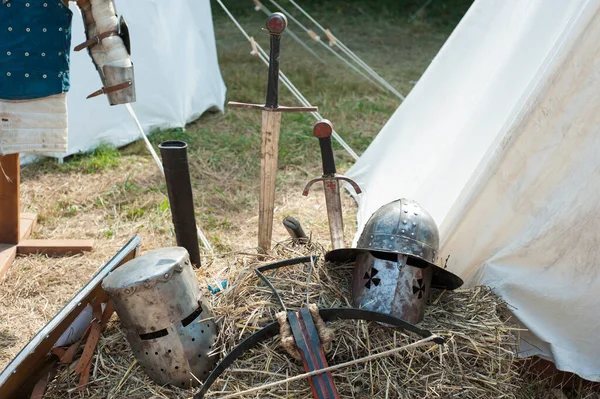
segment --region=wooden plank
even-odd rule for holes
[[[3,279],[8,269],[12,264],[16,256],[17,252],[17,246],[15,245],[0,244],[0,280]]]
[[[20,254],[44,254],[50,256],[57,256],[71,254],[80,254],[80,253],[92,251],[93,247],[93,240],[22,240],[17,247],[17,252]]]
[[[96,300],[105,301],[105,294],[101,287],[101,283],[107,275],[121,265],[137,256],[141,240],[138,236],[134,236],[112,259],[93,276],[89,283],[78,292],[65,307],[56,314],[17,355],[0,374],[0,399],[12,399],[22,397],[17,393],[22,386],[32,386],[37,381],[29,381],[30,377],[43,367],[50,351],[54,344],[80,313],[88,304]]]
[[[35,227],[37,223],[37,214],[31,213],[22,213],[20,220],[20,239],[23,240],[28,238],[32,234]]]
[[[20,204],[19,200],[20,190],[20,158],[19,154],[12,154],[10,155],[0,156],[0,243],[18,245],[20,238],[19,230],[20,212]]]

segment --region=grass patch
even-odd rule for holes
[[[90,152],[75,154],[65,158],[62,164],[57,159],[51,158],[46,158],[27,166],[28,170],[35,172],[72,173],[94,174],[104,170],[113,168],[121,164],[122,157],[119,149],[109,144],[102,144]]]

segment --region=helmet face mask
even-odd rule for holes
[[[431,266],[421,267],[411,265],[415,260],[407,255],[389,254],[382,258],[374,255],[381,255],[381,252],[362,251],[357,257],[353,274],[353,298],[355,306],[392,315],[412,323],[418,323],[423,319],[427,301],[430,291],[433,272]]]

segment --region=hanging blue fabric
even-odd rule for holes
[[[60,0],[2,0],[0,7],[0,99],[11,100],[23,100],[40,98],[69,91],[69,62],[70,52],[72,11]]]

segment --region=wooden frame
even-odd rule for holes
[[[28,240],[36,225],[37,215],[28,213],[20,214],[20,157],[18,153],[10,155],[0,156],[0,279],[2,279],[13,262],[17,254],[45,254],[49,256],[56,256],[81,253],[93,250],[93,240]]]

